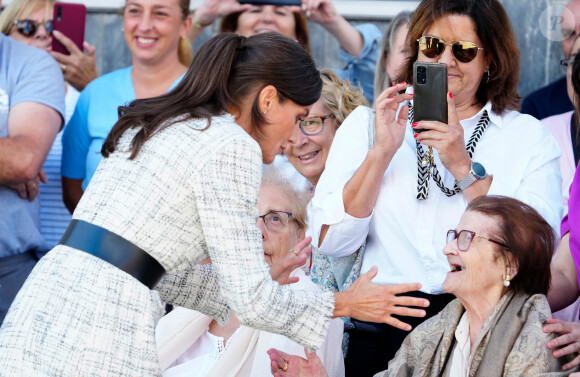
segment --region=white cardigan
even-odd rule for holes
[[[270,359],[266,352],[269,348],[276,348],[286,353],[305,357],[304,348],[295,342],[284,336],[254,329],[242,325],[236,336],[231,338],[224,352],[206,377],[251,377],[271,376],[270,367]],[[167,370],[175,360],[193,345],[207,330],[212,318],[199,312],[180,307],[178,307],[160,320],[156,329],[156,337],[160,367],[162,371]],[[328,333],[324,342],[317,352],[323,363],[330,377],[344,377],[344,366],[341,346],[343,331],[343,322],[338,318],[331,321]],[[297,269],[291,274],[300,278],[298,283],[290,285],[293,290],[316,291],[320,290],[301,269]]]

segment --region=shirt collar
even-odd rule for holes
[[[471,117],[466,119],[464,119],[464,121],[468,121],[475,120],[479,121],[484,111],[487,110],[489,118],[490,118],[490,124],[493,124],[502,129],[503,125],[502,117],[498,114],[493,111],[492,110],[492,104],[489,100],[484,106],[478,113]]]

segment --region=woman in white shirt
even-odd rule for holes
[[[242,376],[263,377],[270,376],[270,360],[266,351],[271,348],[276,348],[293,355],[305,356],[303,347],[285,336],[241,325],[236,316],[232,312],[227,323],[221,327],[214,319],[199,312],[181,307],[177,307],[159,321],[156,331],[160,365],[163,371],[163,377],[199,376],[208,377]],[[269,266],[288,255],[290,249],[305,238],[307,216],[306,212],[307,194],[294,189],[290,183],[279,176],[271,167],[262,180],[257,206],[260,214],[256,223],[262,233],[265,261]],[[325,341],[316,352],[329,375],[339,377],[344,375],[344,366],[341,344],[343,329],[343,322],[337,318],[331,321]],[[295,290],[319,292],[320,290],[305,274],[300,267],[292,272],[291,277],[299,278],[298,282],[289,286]]]
[[[445,63],[448,69],[448,124],[432,121],[412,122],[406,102],[413,99],[410,93],[396,94],[408,86],[404,82],[385,91],[376,102],[376,118],[370,108],[358,108],[348,117],[337,132],[323,173],[318,183],[312,206],[313,242],[323,254],[338,257],[350,254],[367,240],[361,274],[378,265],[379,272],[374,281],[380,285],[419,281],[423,288],[415,296],[427,298],[432,302],[426,318],[434,315],[452,299],[443,295],[442,283],[450,267],[440,251],[445,244],[445,232],[456,225],[467,204],[479,195],[498,194],[514,197],[532,206],[557,230],[562,213],[561,182],[558,160],[560,153],[557,143],[539,121],[516,111],[518,95],[519,52],[510,21],[502,5],[496,0],[482,2],[466,0],[451,3],[443,0],[424,0],[417,9],[409,26],[408,44],[413,53],[405,69],[407,82],[411,81],[414,61]],[[367,323],[375,332],[351,338],[346,363],[347,376],[351,367],[360,376],[371,375],[386,368],[407,333],[389,327]],[[369,149],[368,133],[360,129],[374,119],[376,133],[374,145]],[[426,130],[416,136],[413,131],[414,126]],[[404,319],[406,323],[416,325],[423,322]],[[427,147],[432,147],[432,160],[428,154]]]
[[[451,268],[443,283],[444,290],[458,297],[434,317],[419,326],[407,336],[395,358],[388,364],[388,369],[374,377],[410,377],[427,376],[436,377],[499,376],[567,376],[569,372],[560,369],[573,355],[556,359],[544,344],[557,336],[543,332],[542,325],[551,314],[546,296],[550,283],[550,262],[556,238],[553,229],[534,209],[518,200],[503,196],[480,196],[472,201],[456,226],[446,232],[447,244],[442,253]],[[316,355],[308,354],[308,360],[270,349],[274,377],[322,377],[326,375]]]

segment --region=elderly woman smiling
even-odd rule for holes
[[[555,140],[538,120],[518,112],[518,96],[519,52],[509,17],[498,0],[422,0],[410,21],[407,42],[411,55],[404,69],[407,82],[413,80],[413,65],[415,61],[446,64],[448,70],[447,123],[428,120],[414,121],[410,105],[414,104],[412,93],[398,94],[407,84],[401,83],[384,91],[376,101],[376,113],[362,106],[353,111],[337,131],[328,156],[324,172],[318,182],[312,204],[311,220],[313,244],[318,245],[321,253],[334,257],[349,256],[366,240],[361,272],[365,273],[376,265],[379,272],[374,282],[385,285],[420,281],[422,290],[411,294],[431,301],[425,319],[435,315],[454,298],[443,293],[442,284],[449,269],[446,259],[440,252],[445,245],[445,232],[455,226],[470,201],[482,195],[501,195],[513,197],[533,207],[557,230],[562,212],[559,160],[560,151]],[[366,323],[375,329],[367,334],[351,336],[345,372],[364,377],[385,369],[407,334],[391,327]],[[370,124],[375,126],[375,141],[370,149],[367,132],[362,131]],[[404,322],[416,327],[422,319],[413,322],[403,318]],[[425,129],[419,135],[413,129]]]
[[[290,354],[305,355],[303,347],[284,336],[254,329],[246,326],[242,326],[234,314],[230,314],[228,323],[221,327],[215,320],[199,312],[179,307],[160,320],[156,332],[160,363],[164,377],[195,376],[199,377],[248,376],[270,376],[270,361],[266,352],[270,347],[276,347]],[[286,256],[293,247],[305,238],[307,195],[292,188],[291,184],[279,176],[273,168],[268,168],[263,179],[257,205],[260,215],[256,221],[262,234],[265,261],[270,266]],[[341,339],[343,332],[343,322],[337,318],[332,320],[324,343],[317,352],[330,376],[344,376],[344,366],[341,348]],[[290,276],[300,280],[290,288],[297,290],[321,291],[305,274],[301,269],[297,267]]]
[[[451,269],[443,283],[443,289],[457,297],[437,315],[419,326],[407,336],[396,356],[389,364],[388,369],[375,377],[430,376],[537,376],[541,375],[564,376],[569,372],[558,372],[566,360],[554,358],[546,345],[547,340],[556,336],[543,333],[542,325],[551,314],[546,297],[550,280],[550,260],[556,237],[550,225],[531,207],[515,199],[498,196],[481,197],[472,200],[456,228],[447,232],[447,244],[443,251]],[[324,376],[315,355],[309,354],[309,361],[270,350],[274,376]],[[278,371],[278,364],[289,365],[285,373]]]

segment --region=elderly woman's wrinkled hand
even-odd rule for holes
[[[274,377],[328,377],[327,373],[320,359],[315,352],[310,352],[305,348],[305,353],[308,359],[305,359],[299,356],[290,355],[273,348],[267,351],[271,361],[271,372]]]
[[[400,90],[404,90],[409,86],[405,83],[400,83],[388,88],[382,92],[375,102],[376,115],[375,118],[375,140],[374,147],[379,148],[385,152],[394,154],[401,145],[404,138],[406,125],[408,118],[408,106],[406,105],[401,108],[397,116],[400,104],[412,99],[412,95],[407,93],[399,94]]]
[[[310,244],[313,238],[307,237],[301,241],[289,251],[287,256],[277,261],[271,266],[270,273],[272,280],[277,281],[280,285],[290,284],[298,282],[298,278],[296,277],[290,278],[290,274],[296,269],[304,265],[308,256],[312,251]]]
[[[377,274],[378,268],[374,265],[368,272],[360,276],[347,291],[336,293],[350,295],[348,300],[349,317],[355,318],[364,321],[379,323],[385,323],[402,330],[411,330],[411,326],[391,316],[394,314],[402,316],[423,317],[427,314],[423,309],[408,308],[411,306],[418,307],[426,307],[430,305],[429,300],[407,296],[398,296],[396,295],[418,290],[422,287],[420,283],[416,283],[385,285],[374,284],[372,280]]]
[[[470,171],[471,160],[466,150],[464,136],[464,130],[460,123],[453,98],[450,92],[447,97],[448,109],[448,124],[435,121],[421,121],[413,124],[412,127],[426,130],[416,135],[417,140],[422,144],[436,149],[443,165],[451,172],[456,179],[463,179]]]
[[[577,366],[580,365],[580,323],[574,322],[567,322],[552,318],[548,318],[547,321],[548,324],[543,327],[544,332],[549,333],[556,333],[561,335],[556,338],[548,341],[547,346],[551,349],[557,349],[553,351],[553,356],[557,358],[571,354],[575,354],[574,359],[563,366],[562,370],[568,370]],[[575,373],[576,375],[580,377],[580,373]]]

